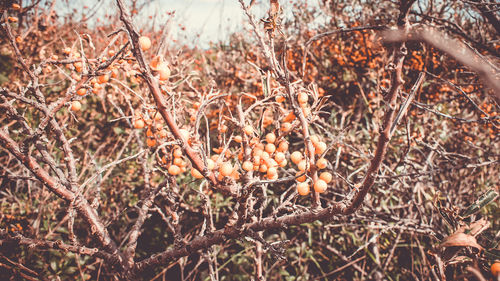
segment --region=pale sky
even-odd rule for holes
[[[172,22],[170,35],[172,39],[177,39],[181,43],[193,46],[195,45],[203,48],[208,47],[209,42],[223,41],[227,40],[227,35],[235,31],[243,29],[248,23],[238,0],[152,0],[142,9],[140,14],[134,16],[135,22],[140,26],[144,24],[150,24],[157,28],[164,25],[168,18],[167,13],[175,10],[175,15]],[[77,14],[81,13],[84,5],[90,8],[86,8],[86,14],[92,13],[92,7],[95,7],[96,14],[94,18],[100,17],[106,13],[116,13],[116,4],[114,0],[92,0],[74,1],[68,0],[66,1],[58,1],[57,5],[61,5],[61,11],[71,11],[76,8]],[[269,0],[256,0],[251,11],[257,20],[264,18],[269,7]],[[284,10],[287,17],[291,17],[291,5],[284,5]],[[320,0],[293,0],[296,1],[302,1],[314,6]],[[150,20],[148,16],[155,16],[155,21]],[[290,1],[288,0],[279,0],[282,4]],[[186,29],[182,31],[179,25],[183,25]],[[247,6],[251,0],[244,0]],[[149,1],[137,1],[141,4]],[[89,25],[96,21],[89,20]],[[130,5],[130,0],[125,2]]]

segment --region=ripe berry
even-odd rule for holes
[[[143,119],[138,119],[134,121],[134,128],[139,129],[141,129],[145,127],[145,123]]]
[[[151,46],[151,40],[146,36],[141,36],[139,39],[139,44],[140,48],[144,51],[148,50]]]
[[[494,277],[496,277],[500,276],[500,262],[496,262],[491,265],[491,272]]]
[[[71,105],[71,110],[74,111],[75,111],[75,112],[80,110],[82,106],[80,102],[78,101],[73,101]]]
[[[319,178],[327,183],[327,184],[331,182],[333,177],[331,173],[327,172],[322,172],[319,176]]]
[[[253,166],[254,166],[252,162],[250,161],[244,161],[242,164],[243,171],[244,170],[248,172],[253,170]]]
[[[327,165],[328,161],[324,158],[321,158],[317,160],[316,165],[318,168],[319,169],[323,169],[327,167]]]
[[[298,151],[296,151],[292,153],[290,157],[291,161],[295,164],[298,164],[302,159],[302,154]]]
[[[300,195],[304,196],[309,194],[310,190],[310,187],[308,183],[304,182],[301,182],[297,184],[297,191]]]
[[[268,133],[265,138],[268,143],[274,143],[276,140],[276,135],[273,133]]]
[[[232,163],[226,162],[220,166],[219,171],[220,175],[225,176],[223,177],[230,176],[233,171],[233,168],[231,164]]]
[[[314,186],[314,190],[319,193],[321,193],[325,192],[327,188],[327,183],[323,180],[319,179],[315,182]]]
[[[168,168],[168,172],[169,174],[174,176],[179,174],[181,171],[180,167],[179,167],[176,165],[172,165]]]

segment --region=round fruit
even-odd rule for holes
[[[244,170],[248,172],[253,170],[253,166],[254,166],[252,162],[250,161],[244,161],[242,164],[243,171]]]
[[[219,171],[220,175],[225,176],[223,177],[230,176],[233,171],[233,167],[232,166],[229,162],[225,162],[220,166]]]
[[[179,148],[178,148],[174,150],[173,155],[175,158],[179,158],[182,157],[182,150]]]
[[[248,125],[244,127],[243,130],[246,135],[252,135],[253,133],[253,127],[249,125]]]
[[[316,135],[311,135],[310,138],[311,141],[314,146],[316,147],[319,142],[319,137]]]
[[[321,193],[325,192],[327,188],[327,184],[324,180],[320,179],[316,181],[314,185],[314,190],[319,193]]]
[[[98,83],[101,84],[107,83],[109,80],[109,75],[105,74],[98,77]]]
[[[305,171],[307,168],[307,162],[304,158],[304,160],[301,160],[297,165],[297,166],[300,171]]]
[[[169,174],[174,176],[179,174],[181,171],[180,167],[176,165],[172,165],[168,168],[168,172]]]
[[[165,64],[166,65],[161,65],[161,66],[158,71],[159,73],[159,80],[163,81],[168,80],[171,74],[170,68]]]
[[[300,104],[304,104],[307,103],[308,99],[308,97],[306,93],[302,92],[300,93],[299,93],[298,97],[298,101]]]
[[[296,173],[296,179],[298,182],[302,182],[306,181],[306,176],[304,172],[300,171]],[[302,176],[299,175],[303,174],[302,175]]]
[[[276,151],[276,146],[272,143],[267,143],[265,147],[266,152],[270,154],[274,153],[275,149]]]
[[[500,262],[496,262],[491,265],[491,272],[494,277],[496,277],[500,276]]]
[[[292,124],[288,122],[285,122],[281,124],[281,131],[286,132],[290,131],[292,127]]]
[[[300,195],[304,196],[309,194],[310,190],[310,187],[308,183],[304,182],[301,182],[297,184],[297,191]]]
[[[215,169],[215,165],[216,167],[214,160],[211,159],[207,159],[207,169],[210,170],[211,170]]]
[[[321,154],[326,151],[327,147],[326,143],[325,143],[321,141],[320,142],[319,141],[315,147],[316,148],[315,151],[316,154]]]
[[[156,144],[156,139],[152,138],[147,138],[147,139],[146,143],[148,147],[154,147]]]
[[[285,141],[281,141],[279,144],[278,149],[277,147],[277,151],[283,152],[287,151],[289,146],[287,142]]]
[[[268,133],[265,138],[268,143],[274,143],[276,140],[276,135],[273,133]]]
[[[80,88],[79,90],[78,88],[77,94],[80,96],[84,96],[86,93],[88,91],[84,88]]]
[[[146,36],[141,36],[139,39],[139,44],[140,48],[144,51],[148,50],[151,46],[151,40]]]
[[[281,103],[285,101],[285,97],[280,95],[279,95],[275,97],[276,102]]]
[[[328,172],[322,172],[319,176],[319,178],[327,183],[327,184],[331,182],[333,178],[332,174]]]
[[[278,164],[279,163],[280,163],[285,160],[285,154],[282,152],[277,152],[274,157],[274,158]]]
[[[199,179],[200,179],[204,177],[197,169],[193,168],[191,170],[191,174],[194,178]]]
[[[143,119],[138,119],[134,121],[134,128],[139,129],[143,129],[145,127],[145,123]]]
[[[295,164],[298,164],[302,159],[302,154],[298,151],[296,151],[292,153],[290,157],[291,161]]]
[[[324,158],[321,158],[317,160],[316,165],[318,168],[319,169],[325,169],[327,166],[328,161]]]
[[[240,143],[242,142],[242,137],[238,135],[234,137],[235,142]]]
[[[71,110],[74,111],[78,111],[80,110],[82,106],[80,102],[78,101],[73,101],[71,105]]]
[[[268,178],[271,178],[275,176],[276,174],[277,176],[277,168],[275,167],[271,167],[267,169],[267,174]]]

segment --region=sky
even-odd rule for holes
[[[149,2],[140,11],[140,13],[134,17],[136,22],[139,26],[150,24],[156,27],[163,26],[169,17],[166,13],[175,11],[175,15],[170,26],[171,29],[170,34],[171,38],[178,40],[178,42],[189,45],[204,48],[209,46],[210,42],[224,41],[228,40],[228,34],[240,30],[248,24],[248,20],[246,18],[238,0],[139,0],[138,3]],[[101,17],[106,13],[116,13],[116,5],[114,0],[84,0],[80,1],[66,0],[61,0],[58,4],[62,10],[71,11],[74,7],[78,12],[81,11],[83,6],[87,6],[87,14],[92,12],[94,6],[96,12],[95,17]],[[269,0],[255,0],[255,4],[252,7],[251,12],[257,20],[265,17],[269,7]],[[306,1],[312,4],[320,0],[293,0],[296,1]],[[243,0],[247,6],[251,0]],[[285,13],[290,12],[285,5]],[[154,22],[148,17],[153,15]],[[125,0],[125,3],[130,5],[130,1]],[[88,24],[93,24],[91,19]],[[286,1],[280,0],[281,3]],[[180,28],[184,25],[184,29]]]

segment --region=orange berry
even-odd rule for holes
[[[325,143],[321,141],[320,142],[319,141],[315,147],[316,148],[315,150],[315,154],[321,154],[325,152],[327,148],[327,147],[326,143]]]
[[[303,160],[301,160],[297,165],[297,166],[300,171],[306,171],[307,165],[307,163],[305,159]]]
[[[179,148],[178,148],[174,150],[173,155],[175,158],[179,158],[182,157],[182,150]]]
[[[180,167],[185,166],[185,162],[180,158],[174,158],[173,163],[173,164],[178,166]]]
[[[281,103],[285,101],[285,97],[280,95],[279,95],[275,97],[276,102]]]
[[[24,42],[23,41],[22,37],[18,36],[15,38],[16,43],[20,44],[20,43]]]
[[[256,166],[260,165],[261,160],[261,156],[257,156],[259,155],[255,156],[254,157],[254,162],[253,160],[254,165],[258,165]]]
[[[309,194],[310,190],[310,187],[308,183],[304,182],[301,182],[297,184],[297,191],[300,195],[304,196]]]
[[[317,160],[316,165],[318,168],[319,169],[323,169],[327,167],[327,165],[328,161],[324,158],[321,158]]]
[[[296,151],[292,153],[290,157],[291,161],[295,164],[298,164],[302,159],[303,158],[301,153],[298,151]]]
[[[77,90],[77,94],[80,96],[84,96],[86,94],[87,90],[85,88],[81,88]]]
[[[64,47],[63,53],[67,55],[69,55],[71,52],[71,48],[70,47],[66,47],[65,49]]]
[[[306,181],[307,178],[304,172],[300,171],[296,173],[296,179],[298,182],[302,182]],[[300,175],[302,174],[302,176],[298,176]]]
[[[333,177],[331,173],[324,171],[326,172],[322,172],[319,176],[320,179],[324,181],[328,184],[332,181]]]
[[[275,149],[276,151],[276,146],[272,143],[267,143],[265,147],[266,152],[270,154],[274,153]]]
[[[179,174],[180,172],[181,174],[181,168],[179,166],[175,165],[170,165],[168,169],[168,173],[171,175],[175,176]]]
[[[98,78],[98,83],[101,84],[107,83],[109,80],[109,75],[107,74],[103,74],[105,75],[100,75]]]
[[[140,48],[144,51],[148,50],[151,46],[151,40],[146,36],[141,36],[139,39],[139,44]]]
[[[267,176],[270,178],[275,177],[273,176],[277,175],[277,168],[275,167],[271,167],[267,169]]]
[[[151,129],[152,128],[148,128],[146,132],[146,136],[149,137],[153,137],[154,135]]]
[[[165,64],[160,67],[158,71],[159,75],[159,80],[163,81],[168,80],[171,74],[171,71],[169,67]]]
[[[253,166],[254,166],[252,162],[250,161],[244,161],[242,164],[243,171],[244,170],[248,172],[252,171],[253,170]]]
[[[308,95],[304,92],[302,92],[298,94],[298,101],[300,104],[304,104],[307,103],[308,99]]]
[[[80,102],[78,101],[73,101],[71,105],[71,110],[74,111],[78,111],[80,110],[82,106]]]
[[[293,121],[296,117],[293,111],[291,111],[283,120],[283,122],[289,122]]]
[[[18,22],[18,19],[19,18],[10,16],[7,18],[9,20],[7,21],[13,23]]]
[[[288,150],[289,146],[287,142],[285,141],[281,141],[279,144],[278,149],[277,147],[277,151],[284,152]]]
[[[134,121],[134,128],[137,129],[143,129],[145,127],[145,123],[143,119],[138,119]]]
[[[156,144],[156,139],[152,138],[147,138],[147,139],[146,143],[148,147],[154,147]]]
[[[207,168],[208,170],[212,170],[215,169],[216,165],[214,160],[210,159],[207,159]]]
[[[324,180],[320,179],[319,179],[315,182],[314,186],[314,190],[319,193],[321,193],[325,192],[327,188],[327,184]]]
[[[236,166],[232,171],[232,174],[231,172],[230,177],[234,179],[235,180],[239,180],[240,178],[240,172],[239,174],[238,170]]]
[[[192,168],[191,171],[191,175],[196,179],[200,179],[204,177],[201,172],[194,168]]]
[[[14,2],[11,6],[12,9],[16,10],[20,10],[21,6],[19,4],[15,3]]]
[[[219,169],[219,173],[223,176],[226,177],[226,176],[230,176],[233,170],[231,163],[227,162],[226,162],[222,164]]]
[[[288,163],[286,159],[278,163],[279,165],[279,167],[285,167],[287,164]]]
[[[267,165],[263,163],[263,165],[262,163],[259,167],[259,171],[262,173],[266,173],[268,169]]]
[[[288,122],[285,122],[281,124],[280,130],[284,132],[287,132],[291,130],[292,128],[292,124]]]
[[[265,138],[268,143],[274,143],[276,140],[276,135],[273,133],[268,133]]]
[[[286,158],[284,153],[282,152],[277,152],[274,157],[274,159],[275,159],[277,163],[279,163],[285,160]]]
[[[253,133],[253,127],[250,125],[248,125],[243,128],[243,132],[247,135],[252,135]]]
[[[240,143],[242,142],[242,137],[238,135],[234,137],[235,142]]]
[[[311,141],[314,146],[316,147],[319,142],[320,141],[318,136],[316,135],[311,135],[310,138]]]
[[[500,262],[496,262],[491,265],[491,272],[494,277],[498,277],[500,274]]]

